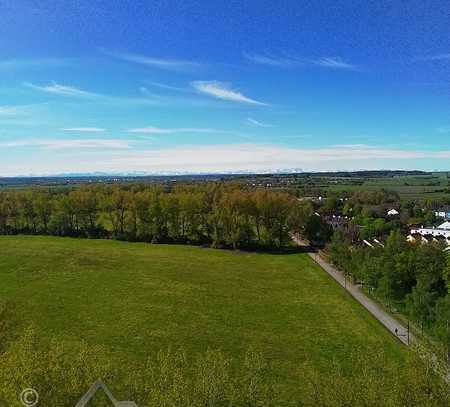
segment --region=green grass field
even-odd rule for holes
[[[0,240],[0,301],[14,303],[16,319],[16,332],[33,322],[41,338],[76,338],[104,346],[123,367],[161,349],[182,346],[191,354],[217,348],[236,359],[242,358],[249,345],[260,349],[271,363],[280,392],[294,395],[301,382],[300,367],[307,362],[326,370],[332,360],[346,369],[351,369],[348,354],[353,351],[364,353],[375,350],[385,354],[389,365],[402,364],[406,351],[392,336],[324,272],[304,254],[274,255],[225,251],[192,247],[46,237],[2,236]]]

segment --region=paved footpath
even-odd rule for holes
[[[345,289],[364,307],[383,325],[404,344],[408,345],[414,342],[415,339],[410,332],[409,337],[408,341],[408,329],[384,310],[380,305],[370,298],[357,286],[353,284],[340,272],[333,266],[322,258],[318,253],[310,252],[307,254]],[[299,239],[294,237],[294,240],[301,246],[307,246]]]

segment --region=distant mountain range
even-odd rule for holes
[[[280,169],[273,171],[258,171],[258,172],[246,170],[223,172],[199,172],[195,173],[191,172],[183,171],[146,172],[142,171],[118,172],[92,172],[41,174],[25,174],[12,177],[4,177],[0,176],[0,179],[21,179],[32,178],[59,179],[64,178],[68,179],[75,178],[129,178],[152,177],[217,177],[224,176],[228,177],[233,176],[268,175],[279,175],[283,174],[287,175],[291,174],[307,176],[309,175],[322,176],[351,177],[357,177],[374,176],[378,177],[389,176],[398,176],[431,175],[432,172],[421,171],[417,170],[383,170],[339,171],[317,172],[305,171],[295,168],[289,169]]]
[[[259,171],[257,172],[248,170],[217,172],[200,172],[178,171],[159,171],[151,172],[140,171],[118,172],[88,172],[66,173],[44,174],[24,174],[11,177],[6,178],[41,178],[45,177],[54,178],[68,178],[75,177],[73,178],[86,177],[130,177],[163,176],[201,176],[210,175],[214,176],[223,175],[239,175],[262,174],[292,174],[303,173],[303,169],[294,168],[289,169],[279,169],[271,171]]]

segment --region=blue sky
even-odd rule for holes
[[[75,2],[3,0],[0,4],[0,175],[37,174],[102,171],[109,172],[145,171],[150,173],[187,172],[261,171],[280,169],[314,170],[403,169],[450,170],[450,1],[276,1],[124,1],[79,0]]]

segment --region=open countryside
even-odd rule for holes
[[[445,376],[447,292],[446,237],[422,235],[407,226],[413,222],[426,224],[437,233],[443,229],[432,225],[442,225],[445,201],[416,201],[415,207],[392,191],[325,192],[320,197],[301,196],[302,190],[295,186],[282,188],[252,185],[251,177],[228,180],[167,183],[116,183],[81,185],[60,189],[46,186],[13,188],[0,192],[0,235],[2,319],[4,327],[5,367],[16,357],[31,359],[24,337],[35,342],[36,352],[49,356],[47,369],[64,369],[65,364],[80,363],[90,365],[91,376],[109,377],[112,388],[135,397],[143,405],[171,397],[196,400],[211,396],[188,393],[202,374],[191,365],[213,363],[210,380],[217,381],[217,363],[224,362],[231,382],[249,384],[224,396],[223,381],[217,397],[232,400],[236,391],[248,403],[306,403],[332,398],[334,403],[371,403],[390,387],[392,405],[441,405],[449,394],[441,376]],[[181,375],[188,384],[173,383],[173,393],[167,394],[164,385],[148,395],[135,382],[143,381],[148,389],[148,363],[176,364],[185,360]],[[62,375],[58,380],[76,382],[73,399],[90,383]],[[3,388],[14,388],[13,382],[24,380],[5,373]],[[333,267],[325,262],[333,263],[340,273],[339,284],[325,272]],[[442,373],[427,365],[438,357],[442,364]],[[356,296],[344,290],[346,278],[353,288],[361,293]],[[88,360],[76,360],[77,347],[81,347]],[[416,390],[418,385],[428,387],[429,398]],[[60,360],[53,353],[64,352],[66,359]],[[250,390],[256,381],[259,389]]]
[[[0,407],[450,407],[450,0],[423,1],[265,0],[75,0],[0,0]]]

